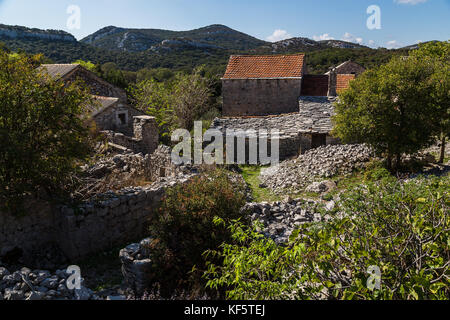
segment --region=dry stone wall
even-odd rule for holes
[[[132,241],[145,236],[146,228],[154,216],[155,210],[164,194],[166,189],[179,183],[186,183],[193,175],[179,175],[179,176],[167,179],[162,179],[150,186],[124,189],[119,192],[110,192],[99,196],[95,199],[75,206],[68,206],[56,207],[48,205],[32,208],[25,217],[17,217],[4,213],[0,213],[0,257],[6,255],[14,250],[22,252],[24,257],[32,257],[34,252],[52,243],[56,243],[68,259],[72,260],[84,257],[91,253],[97,252],[125,242]],[[28,265],[34,262],[25,260]]]

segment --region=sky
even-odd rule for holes
[[[17,25],[36,28],[65,30],[80,39],[106,26],[137,28],[151,28],[173,30],[190,30],[213,24],[222,24],[260,39],[268,41],[276,41],[294,37],[306,37],[317,40],[333,39],[354,42],[373,47],[395,48],[431,40],[450,40],[450,0],[266,0],[84,0],[0,0],[0,24]],[[375,10],[367,10],[375,5]]]

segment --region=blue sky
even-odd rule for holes
[[[0,23],[47,29],[62,29],[74,34],[79,40],[105,26],[112,25],[123,27],[148,28],[157,28],[173,30],[189,30],[212,24],[223,24],[261,39],[273,41],[291,37],[306,37],[314,39],[336,39],[357,42],[374,47],[382,46],[392,48],[413,44],[421,41],[450,39],[450,0],[271,0],[89,0],[0,0]],[[370,5],[378,5],[381,11],[381,29],[369,30],[366,23],[369,16],[366,11]],[[67,23],[69,16],[66,9],[71,5],[77,5],[81,10],[80,29],[68,30]]]

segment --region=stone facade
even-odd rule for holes
[[[227,117],[238,116],[263,116],[267,115],[289,113],[298,111],[298,98],[300,95],[302,79],[281,79],[222,79],[223,91],[223,115]]]
[[[301,91],[301,95],[304,96],[327,96],[327,94],[329,86],[329,77],[326,75],[305,75],[303,79],[303,83]]]
[[[142,112],[130,106],[119,101],[116,102],[116,103],[95,115],[94,114],[93,118],[99,131],[113,131],[127,135],[133,135],[135,117],[143,115]]]

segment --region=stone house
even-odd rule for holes
[[[90,115],[98,130],[105,133],[113,145],[117,144],[117,150],[130,150],[135,152],[152,153],[158,146],[158,131],[155,118],[146,116],[143,112],[138,110],[129,104],[125,90],[117,87],[102,79],[94,73],[84,68],[78,64],[44,64],[39,68],[54,79],[59,79],[68,84],[80,80],[87,85],[93,98],[94,103],[88,107]]]
[[[293,55],[265,55],[261,56],[239,55],[231,56],[225,74],[222,79],[223,105],[223,116],[261,116],[294,112],[298,111],[298,98],[301,92],[302,80],[305,71],[304,54],[297,54]]]
[[[298,101],[301,96],[328,97],[334,97],[347,88],[351,80],[365,71],[363,67],[351,61],[346,62],[332,69],[324,75],[310,75],[306,73],[306,58],[304,54],[294,54],[292,55],[241,55],[231,56],[225,73],[222,79],[223,103],[223,115],[227,117],[276,115],[297,112],[299,111]]]
[[[255,129],[273,130],[277,128],[280,132],[280,156],[282,160],[298,155],[312,148],[332,144],[338,144],[339,140],[331,136],[333,125],[331,119],[334,113],[334,104],[340,92],[348,88],[350,81],[363,72],[364,68],[356,63],[348,61],[332,69],[324,75],[310,75],[305,73],[306,57],[302,54],[295,55],[261,56],[232,56],[222,81],[223,85],[223,119],[216,119],[212,127],[221,131],[225,137],[227,129],[240,129],[244,130]]]

